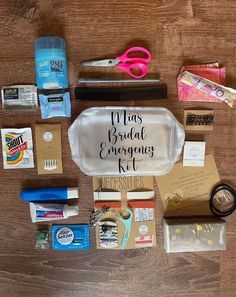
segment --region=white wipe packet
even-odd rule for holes
[[[34,168],[33,149],[32,133],[31,128],[13,129],[15,128],[7,128],[5,129],[1,129],[2,145],[3,161],[3,165],[4,169],[30,168]]]

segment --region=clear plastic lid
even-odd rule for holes
[[[67,198],[69,199],[78,198],[79,197],[78,188],[67,188]]]
[[[63,38],[52,36],[46,36],[44,37],[40,37],[35,40],[35,50],[46,49],[61,49],[65,50],[66,48],[65,41]]]
[[[79,206],[71,206],[65,205],[64,208],[65,217],[75,216],[78,215],[79,208],[77,207]]]

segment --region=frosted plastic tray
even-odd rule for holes
[[[73,123],[69,129],[68,134],[72,157],[73,161],[77,164],[84,173],[90,176],[106,176],[149,175],[163,175],[169,172],[173,165],[179,158],[184,142],[185,135],[183,127],[176,119],[170,111],[164,108],[154,107],[95,107],[84,110]]]

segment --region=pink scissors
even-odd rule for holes
[[[144,77],[147,73],[148,72],[148,68],[146,64],[151,61],[151,56],[150,52],[146,49],[142,47],[131,47],[120,56],[116,57],[115,59],[95,60],[88,61],[84,61],[80,63],[83,66],[93,66],[98,67],[102,66],[105,67],[111,67],[116,66],[116,68],[120,69],[126,72],[131,76],[137,79]],[[129,57],[129,54],[134,53],[141,53],[141,55],[145,54],[147,56],[145,57]],[[137,71],[138,69],[138,75],[136,71]]]

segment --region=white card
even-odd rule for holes
[[[193,141],[186,141],[184,146],[183,165],[184,166],[191,166],[202,167],[204,166],[205,152],[205,145],[206,143],[202,141],[203,142]]]

